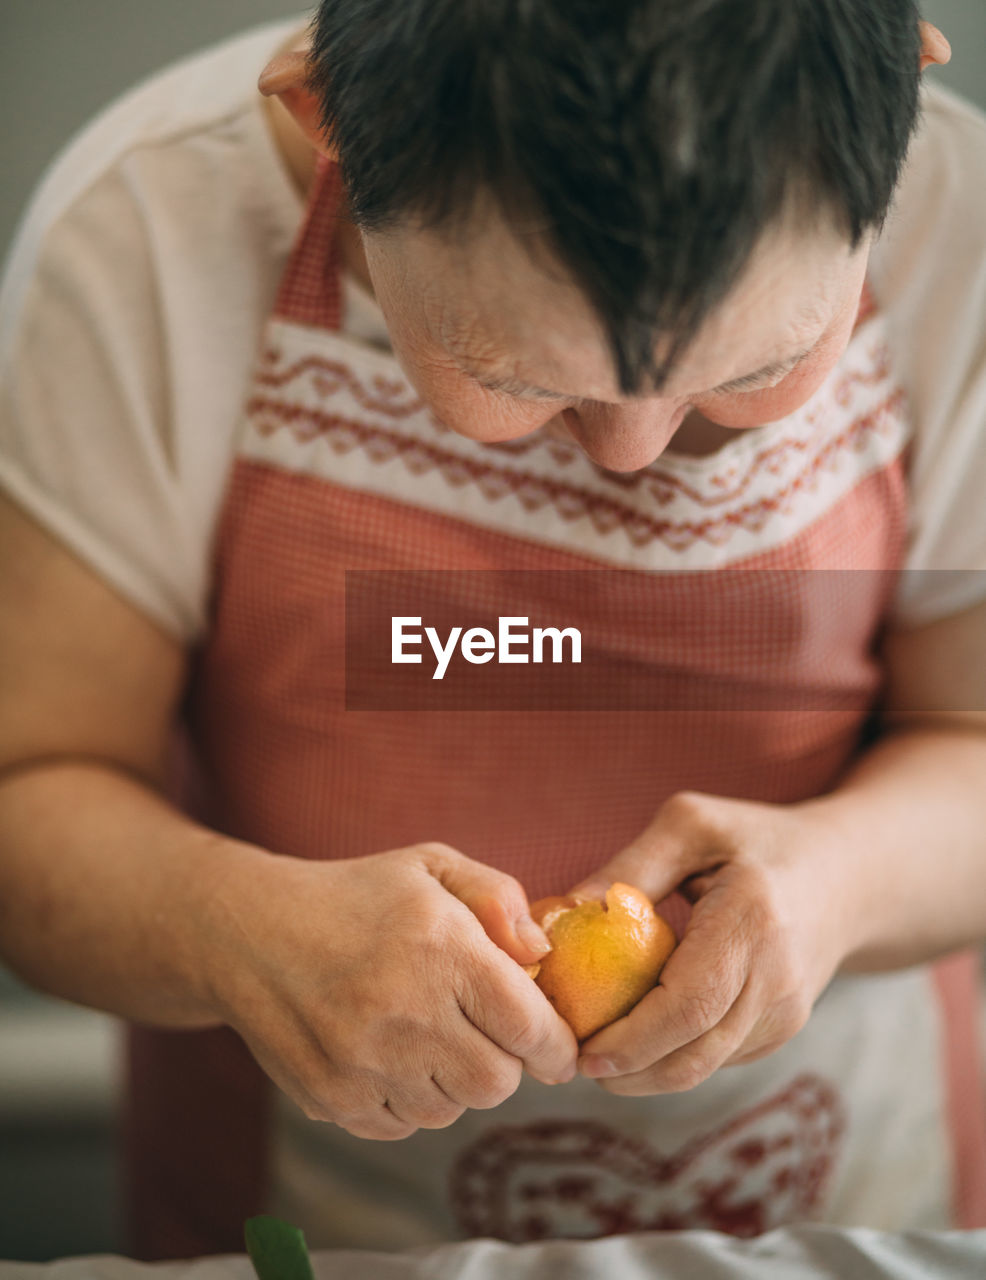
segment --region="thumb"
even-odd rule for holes
[[[547,937],[531,917],[527,895],[520,882],[508,874],[469,858],[448,846],[430,845],[425,848],[427,867],[444,888],[471,910],[492,942],[522,965],[532,964],[552,949]]]
[[[646,841],[641,836],[605,864],[569,890],[569,896],[580,899],[603,899],[609,887],[617,881],[638,888],[648,896],[652,902],[659,902],[671,893],[688,873],[680,869],[681,865],[675,851],[665,851],[656,841]]]
[[[694,816],[681,812],[686,806],[685,797],[680,804],[677,797],[662,807],[647,828],[609,861],[570,890],[572,896],[586,898],[603,898],[608,887],[618,881],[635,886],[648,895],[653,903],[667,898],[689,875],[707,869],[722,858],[708,838],[708,830],[704,823],[695,821]]]

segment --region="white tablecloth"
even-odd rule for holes
[[[391,1254],[354,1251],[323,1251],[312,1255],[316,1280],[982,1280],[986,1275],[986,1231],[885,1233],[869,1230],[803,1226],[781,1229],[748,1241],[710,1232],[645,1233],[590,1242],[556,1242],[516,1246],[485,1240]],[[0,1263],[1,1280],[256,1280],[246,1257],[222,1257],[189,1262],[145,1265],[114,1257],[94,1257],[44,1264]]]

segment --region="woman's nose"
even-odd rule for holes
[[[618,404],[584,401],[576,407],[564,409],[561,416],[570,434],[594,462],[607,469],[617,471],[634,471],[649,465],[664,451],[689,409],[689,403],[675,400],[651,399],[634,403]]]

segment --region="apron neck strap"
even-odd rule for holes
[[[338,330],[341,322],[338,228],[339,212],[343,204],[343,186],[338,162],[324,156],[319,156],[301,225],[281,280],[274,307],[275,317],[319,328]]]

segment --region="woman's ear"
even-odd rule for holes
[[[948,41],[939,29],[927,21],[921,21],[920,25],[922,44],[920,59],[920,68],[923,72],[927,66],[934,64],[945,65],[950,61],[952,54],[951,47]]]
[[[263,70],[258,83],[259,91],[266,97],[276,97],[286,109],[314,149],[322,155],[337,159],[337,151],[325,135],[321,122],[322,105],[320,99],[307,86],[309,67],[307,54],[301,50],[276,55]]]

